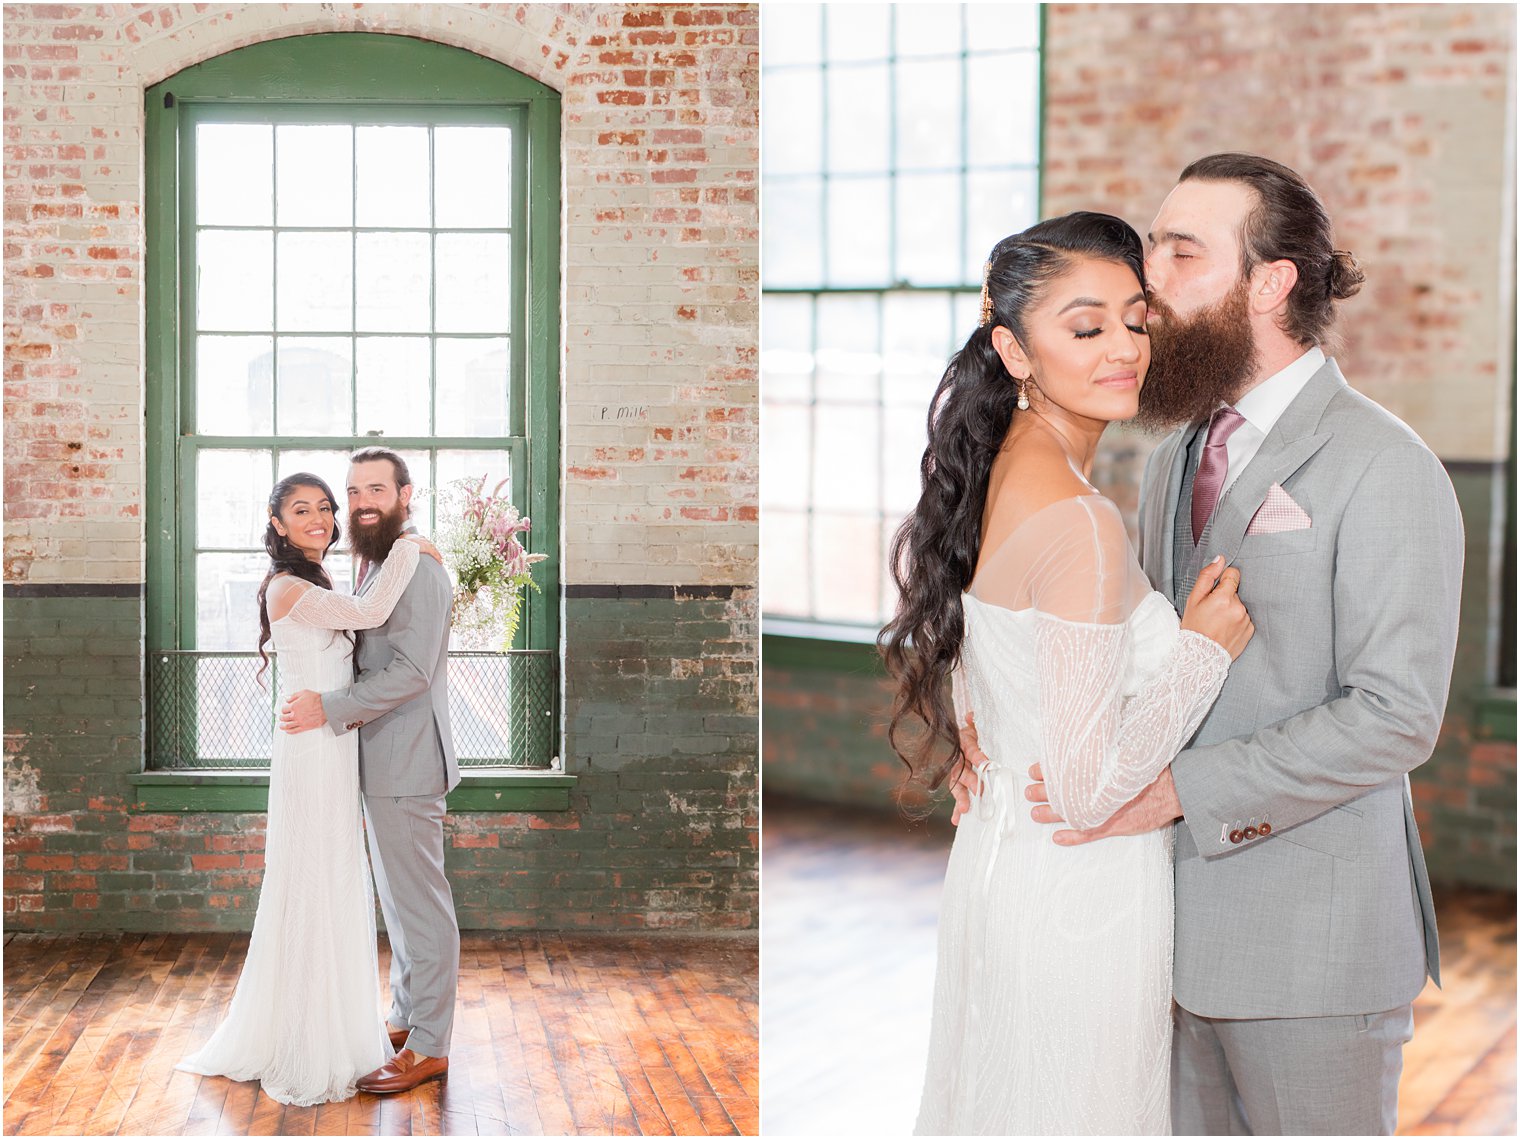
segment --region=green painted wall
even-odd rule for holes
[[[644,928],[720,930],[756,928],[757,900],[756,728],[753,593],[741,590],[734,597],[571,598],[565,602],[567,769],[576,778],[566,810],[450,813],[446,863],[462,927],[479,929]],[[6,928],[13,930],[186,930],[251,928],[263,866],[263,812],[134,810],[136,776],[143,770],[142,603],[138,598],[12,596],[5,603],[6,820],[4,854]]]

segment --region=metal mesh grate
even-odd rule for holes
[[[262,769],[270,763],[278,678],[278,656],[273,653],[262,686],[256,676],[261,663],[256,653],[155,651],[148,658],[149,711],[149,769]],[[452,652],[449,656],[450,716],[457,758],[461,767],[547,767],[552,764],[557,666],[556,654],[548,650],[514,650],[510,652]]]

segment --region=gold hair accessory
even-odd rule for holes
[[[984,264],[983,278],[981,294],[981,305],[979,327],[990,325],[992,321],[992,305],[988,282],[992,263],[990,259]]]

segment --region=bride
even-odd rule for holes
[[[359,788],[357,732],[336,736],[326,727],[299,735],[275,731],[270,771],[265,869],[250,945],[227,1015],[205,1046],[176,1066],[185,1071],[261,1082],[264,1092],[281,1103],[304,1106],[351,1097],[357,1078],[380,1067],[395,1054],[380,1008],[373,889],[364,852]],[[397,542],[366,597],[337,594],[321,561],[340,536],[331,489],[317,476],[298,472],[279,481],[270,492],[264,543],[272,562],[258,592],[261,632],[258,650],[267,668],[266,642],[274,640],[282,690],[332,690],[352,683],[353,630],[375,628],[385,621],[415,571],[420,553],[439,558],[432,544],[414,536]]]
[[[943,894],[929,1059],[916,1131],[921,1134],[1169,1134],[1172,878],[1168,830],[1075,847],[1058,847],[1020,808],[1030,763],[1040,764],[1052,809],[1075,828],[1096,827],[1151,783],[1196,729],[1254,628],[1237,595],[1239,573],[1217,559],[1201,572],[1181,619],[1165,596],[1149,590],[1116,507],[1089,482],[1098,440],[1110,422],[1134,417],[1150,358],[1141,241],[1131,227],[1113,216],[1082,212],[1050,220],[997,243],[987,264],[980,325],[950,362],[931,405],[921,500],[895,537],[891,559],[901,602],[881,637],[884,658],[899,685],[889,737],[913,776],[935,788],[965,759],[957,729],[972,708],[982,751],[979,791],[953,842]],[[903,729],[916,718],[930,730],[912,741]]]

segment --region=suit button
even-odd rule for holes
[[[1243,837],[1243,832],[1239,829],[1230,831],[1229,839],[1232,844],[1241,844]]]
[[[1247,840],[1255,839],[1259,832],[1257,828],[1253,826],[1247,826],[1242,833],[1244,838]]]
[[[1259,834],[1262,836],[1269,836],[1272,832],[1272,825],[1268,822],[1263,822],[1259,828]]]

